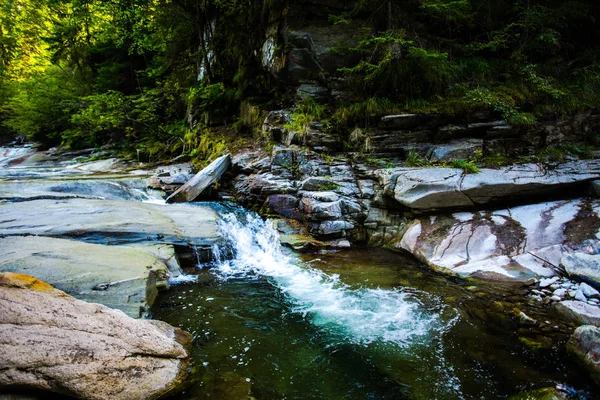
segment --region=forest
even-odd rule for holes
[[[296,111],[296,125],[317,118],[329,129],[346,136],[356,126],[367,126],[372,117],[393,112],[462,115],[487,110],[516,125],[530,125],[540,118],[597,109],[600,104],[600,6],[597,0],[338,0],[4,0],[0,6],[0,138],[6,142],[18,137],[38,142],[46,147],[63,145],[72,148],[106,147],[142,161],[188,156],[200,164],[231,146],[269,140],[259,135],[265,111],[289,108]],[[333,27],[347,26],[352,35],[327,51],[344,62],[337,70],[324,72],[317,80],[349,95],[322,102],[298,98],[294,89],[299,85],[286,74],[291,46],[287,29],[310,21]],[[270,36],[276,68],[266,68],[261,51]]]

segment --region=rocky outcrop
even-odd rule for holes
[[[568,350],[578,358],[588,369],[592,377],[597,382],[595,383],[600,384],[600,330],[598,327],[585,325],[577,328],[571,337],[567,345]]]
[[[231,156],[228,154],[218,158],[178,189],[166,199],[166,203],[187,202],[193,201],[197,198],[211,185],[220,179],[223,174],[228,171],[231,165]]]
[[[5,236],[14,236],[33,235],[76,238],[94,242],[116,244],[139,243],[150,242],[175,245],[194,246],[206,256],[210,256],[211,246],[221,241],[218,232],[217,221],[218,217],[213,209],[207,206],[181,204],[169,205],[113,200],[70,199],[68,200],[36,200],[24,202],[0,204],[0,232]]]
[[[133,247],[125,246],[108,246],[84,243],[71,240],[34,236],[20,237],[12,236],[0,239],[0,272],[11,272],[32,275],[77,298],[88,302],[99,303],[124,312],[130,317],[138,318],[152,305],[160,290],[168,289],[168,281],[170,274],[178,274],[179,266],[175,258],[173,249],[165,249],[156,245],[150,245]],[[171,263],[171,273],[164,261]]]
[[[553,170],[546,170],[535,164],[518,165],[496,169],[483,169],[477,174],[468,174],[459,169],[447,168],[405,168],[387,169],[379,172],[380,182],[384,187],[385,193],[406,207],[418,210],[426,210],[450,208],[471,208],[502,203],[516,203],[531,202],[544,196],[560,194],[579,188],[579,192],[583,193],[583,185],[600,177],[600,160],[566,162]]]
[[[27,275],[1,273],[0,278],[0,391],[23,389],[49,391],[78,398],[97,399],[154,399],[174,392],[180,387],[188,371],[189,363],[187,348],[191,341],[191,335],[160,321],[136,320],[128,317],[121,312],[98,304],[90,304],[73,298],[47,284]]]
[[[393,246],[409,251],[431,267],[449,271],[463,276],[474,275],[499,275],[511,279],[524,281],[534,276],[552,276],[568,249],[562,247],[574,235],[569,224],[590,205],[584,200],[571,200],[536,204],[492,211],[455,213],[451,215],[419,218],[412,222],[404,235],[395,242]],[[585,236],[596,237],[595,222],[598,218],[597,213],[600,209],[600,203],[593,202],[594,215],[589,215],[591,231]]]

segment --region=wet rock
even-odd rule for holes
[[[0,231],[6,236],[36,235],[58,237],[75,237],[99,243],[119,244],[153,242],[165,244],[196,246],[200,252],[210,252],[212,245],[223,241],[218,232],[217,221],[218,217],[213,209],[207,206],[183,204],[164,205],[138,202],[78,199],[68,200],[38,200],[14,203],[0,203]]]
[[[160,290],[168,288],[169,271],[165,263],[144,247],[110,246],[83,243],[70,240],[42,237],[29,236],[0,238],[0,248],[6,249],[0,255],[0,272],[11,272],[32,275],[81,300],[103,304],[109,307],[121,310],[131,317],[138,318],[151,306]]]
[[[553,296],[555,296],[559,298],[559,300],[563,298],[567,295],[567,290],[563,288],[561,289],[557,289],[553,292]]]
[[[270,195],[267,199],[265,205],[267,206],[270,213],[276,213],[286,218],[298,219],[301,218],[301,214],[298,209],[298,205],[299,203],[298,198],[292,195],[280,194]]]
[[[182,186],[166,199],[167,203],[180,202],[188,202],[193,201],[201,195],[210,185],[219,180],[224,173],[231,167],[231,156],[228,154],[218,158]]]
[[[338,194],[334,192],[330,191],[309,191],[305,192],[299,192],[298,194],[303,196],[304,197],[308,197],[319,201],[326,202],[334,202],[339,200],[340,198]]]
[[[577,323],[589,325],[600,326],[600,307],[595,306],[579,301],[567,300],[556,304],[556,310],[564,317]]]
[[[566,254],[562,257],[560,262],[563,266],[569,275],[582,279],[594,284],[596,287],[600,287],[600,255],[593,255],[575,252],[577,253]]]
[[[567,343],[567,349],[579,359],[588,369],[593,379],[600,385],[600,329],[595,326],[585,325],[577,328]]]
[[[319,227],[319,234],[323,235],[327,235],[342,234],[346,231],[354,229],[354,225],[349,222],[341,220],[335,221],[326,221],[322,223]]]
[[[410,252],[433,268],[465,276],[481,273],[495,273],[495,279],[502,276],[509,280],[525,281],[537,277],[547,277],[551,278],[540,282],[542,288],[547,287],[559,281],[553,267],[558,265],[561,259],[567,251],[563,244],[567,239],[568,224],[579,215],[584,200],[570,200],[536,204],[495,211],[465,212],[416,219],[408,227],[400,243],[400,247]],[[595,235],[594,228],[588,234]]]
[[[566,400],[569,398],[566,393],[554,387],[544,388],[518,394],[509,398],[509,400]]]
[[[187,348],[191,342],[191,335],[160,321],[137,320],[99,304],[90,304],[73,298],[47,284],[29,276],[3,273],[0,278],[0,337],[0,391],[19,389],[49,391],[78,398],[97,399],[114,399],[157,398],[168,393],[176,392],[181,386],[187,373],[189,362]]]
[[[524,312],[520,311],[518,316],[519,318],[519,323],[523,326],[535,326],[537,325],[537,321],[526,314]]]

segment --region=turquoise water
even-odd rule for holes
[[[520,286],[468,282],[438,275],[424,268],[409,257],[379,249],[368,249],[299,256],[288,252],[278,245],[276,232],[259,218],[247,214],[241,222],[233,216],[228,217],[220,227],[231,246],[219,251],[233,255],[196,271],[193,281],[177,285],[161,295],[153,309],[153,316],[190,331],[195,338],[192,351],[195,363],[189,387],[179,398],[186,399],[472,399],[506,398],[521,391],[559,385],[581,393],[584,398],[593,398],[595,390],[586,374],[564,354],[564,344],[573,327],[559,322],[541,304],[527,304]],[[517,316],[520,310],[541,322],[535,327],[520,327]]]

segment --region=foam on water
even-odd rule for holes
[[[223,280],[241,278],[248,279],[266,277],[287,297],[293,312],[300,313],[321,331],[331,336],[334,340],[364,345],[376,342],[391,342],[401,347],[407,347],[439,335],[449,323],[440,321],[439,312],[443,305],[430,296],[428,300],[435,306],[424,306],[419,299],[428,295],[409,289],[388,290],[367,288],[353,289],[341,282],[338,276],[326,274],[284,254],[278,240],[278,233],[269,223],[254,215],[248,215],[246,223],[242,223],[232,213],[224,216],[219,229],[230,245],[233,256],[231,260],[218,260],[217,265],[218,276]]]

